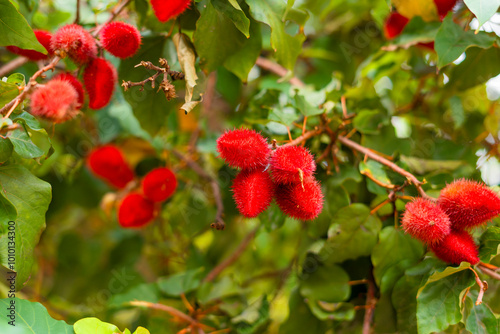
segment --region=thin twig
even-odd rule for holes
[[[4,76],[19,67],[27,63],[29,60],[28,58],[20,56],[18,56],[11,61],[0,67],[0,78]]]
[[[258,66],[276,74],[282,77],[286,76],[288,72],[288,70],[283,67],[282,66],[267,59],[262,57],[258,57],[256,63]],[[305,87],[305,85],[301,80],[296,77],[292,77],[289,81],[292,85],[300,87]]]
[[[215,267],[207,274],[203,281],[206,282],[210,282],[214,280],[222,271],[235,262],[244,251],[253,239],[258,229],[258,227],[249,233],[242,241],[235,251],[230,256]]]
[[[45,66],[40,69],[30,78],[28,83],[20,94],[0,109],[0,114],[3,115],[9,112],[14,105],[19,104],[24,100],[31,89],[33,87],[37,84],[36,79],[40,76],[45,72],[49,70],[54,69],[55,65],[62,59],[56,56],[52,60],[49,64]]]
[[[178,158],[183,161],[195,172],[201,177],[208,181],[211,185],[214,197],[216,203],[217,211],[216,215],[215,222],[211,224],[211,227],[221,231],[225,228],[225,224],[222,218],[223,217],[224,209],[220,188],[217,180],[210,175],[199,165],[194,161],[175,149],[172,149],[171,152],[173,154]]]
[[[76,0],[76,15],[74,23],[77,24],[79,23],[80,17],[80,0]]]
[[[477,265],[477,269],[478,268],[483,272],[493,278],[500,280],[500,274],[499,274],[492,270],[486,267],[482,264],[481,263]]]
[[[366,310],[364,316],[362,333],[365,334],[370,334],[371,332],[371,324],[373,316],[375,305],[377,301],[375,297],[375,285],[372,277],[369,278],[367,284],[368,286],[366,302]]]
[[[470,270],[474,273],[476,282],[477,283],[479,287],[479,291],[477,299],[475,304],[476,306],[481,304],[484,293],[488,288],[488,285],[486,281],[482,282],[480,278],[477,273],[473,268],[469,267]]]

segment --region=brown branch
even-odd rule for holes
[[[74,23],[77,24],[79,23],[80,17],[80,2],[81,2],[80,0],[76,0],[76,15]]]
[[[282,66],[262,57],[258,57],[257,62],[256,60],[256,65],[267,70],[276,74],[282,77],[283,77],[287,76],[288,70],[283,67]],[[296,77],[292,77],[289,81],[292,85],[300,87],[305,87],[305,84],[301,80]]]
[[[486,281],[482,282],[480,278],[477,273],[473,268],[469,267],[470,270],[474,273],[476,282],[477,283],[479,287],[479,291],[477,299],[475,304],[476,306],[481,304],[484,293],[488,288],[488,285]]]
[[[21,103],[26,97],[29,92],[33,87],[37,85],[36,79],[42,75],[45,72],[49,70],[54,69],[55,65],[62,59],[56,56],[52,60],[49,64],[45,66],[40,69],[30,78],[28,83],[20,94],[0,109],[0,115],[4,115],[10,111],[12,107],[16,105]]]
[[[210,175],[199,165],[194,161],[175,149],[172,149],[171,152],[179,159],[183,161],[195,172],[201,177],[208,181],[211,185],[214,197],[216,203],[217,211],[216,215],[215,222],[211,224],[211,227],[221,231],[225,228],[225,224],[222,218],[224,212],[224,208],[221,194],[220,187],[216,179]]]
[[[94,36],[98,36],[99,33],[105,25],[113,21],[118,15],[131,1],[132,0],[125,0],[115,8],[111,13],[110,17],[103,23],[96,27],[93,33]]]
[[[317,127],[313,130],[306,132],[302,135],[291,141],[281,146],[294,146],[299,144],[307,140],[324,132],[324,126],[319,126],[321,127]]]
[[[20,57],[17,57],[11,61],[0,67],[0,78],[6,75],[17,68],[27,63],[29,60],[28,58],[19,56]]]
[[[211,270],[208,274],[203,280],[203,282],[210,282],[214,280],[221,272],[236,261],[253,239],[258,229],[258,227],[249,233],[242,241],[235,251],[227,258]]]
[[[372,275],[370,273],[370,278],[367,283],[368,284],[368,288],[366,302],[366,310],[364,316],[362,333],[365,334],[370,334],[371,332],[371,324],[375,307],[377,300],[375,297],[375,284],[374,284]]]
[[[500,274],[488,268],[482,263],[481,263],[477,265],[477,269],[478,268],[483,272],[491,277],[495,279],[500,280]]]

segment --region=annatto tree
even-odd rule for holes
[[[0,0],[0,299],[0,333],[75,334],[254,333],[500,333],[500,218],[500,137],[500,61],[498,0],[377,0],[373,1],[279,0],[162,0],[40,1]]]

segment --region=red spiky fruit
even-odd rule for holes
[[[392,39],[400,35],[403,30],[410,20],[397,12],[392,12],[388,17],[385,22],[384,27],[384,33],[386,38],[388,39]]]
[[[253,170],[244,170],[239,173],[234,180],[232,185],[233,197],[239,211],[244,216],[250,218],[257,216],[268,208],[272,201],[274,186],[272,181],[268,172],[261,169],[257,169]]]
[[[161,202],[167,200],[174,193],[177,186],[177,180],[175,175],[170,169],[166,168],[156,168],[151,171],[143,178],[142,183],[142,190],[146,198],[154,202]]]
[[[80,107],[83,105],[84,101],[84,91],[82,83],[75,77],[72,74],[68,73],[61,73],[54,76],[54,79],[66,81],[70,83],[76,91],[78,95],[78,103]]]
[[[478,250],[471,235],[466,231],[459,231],[453,230],[438,243],[434,243],[430,247],[437,257],[443,261],[450,264],[455,264],[457,265],[464,261],[474,265],[480,261],[478,257]]]
[[[127,163],[121,151],[115,145],[104,145],[93,150],[88,157],[87,162],[89,169],[97,176],[107,181],[115,187],[120,189],[125,187],[128,183],[134,179],[134,174],[133,172]]]
[[[89,97],[89,107],[92,109],[99,109],[105,107],[110,101],[114,91],[115,85],[117,81],[117,72],[114,66],[108,61],[103,58],[95,58],[89,62],[83,73],[84,84]]]
[[[51,45],[52,33],[42,30],[33,30],[36,37],[39,43],[47,50],[47,55],[40,52],[32,50],[24,49],[14,46],[6,46],[7,50],[18,55],[24,56],[30,60],[35,61],[47,59],[53,55],[53,48],[52,50]]]
[[[311,220],[316,218],[321,213],[323,206],[323,196],[320,185],[313,177],[307,177],[303,183],[281,184],[277,184],[275,190],[275,198],[278,205],[284,213],[293,218],[301,220]]]
[[[67,55],[69,57],[78,64],[85,64],[91,59],[97,56],[97,47],[94,39],[90,33],[80,26],[76,24],[70,24],[62,27],[56,31],[52,38],[51,46],[54,51],[59,51],[60,55],[63,57]]]
[[[278,148],[272,153],[270,162],[272,174],[274,181],[278,183],[300,183],[303,179],[313,175],[313,174],[316,169],[316,164],[312,155],[306,148],[299,146],[283,146]]]
[[[267,166],[270,149],[265,138],[254,130],[244,129],[239,129],[226,132],[217,139],[217,150],[219,153],[221,158],[232,167],[247,169],[252,169]]]
[[[151,0],[151,5],[155,14],[155,15],[160,22],[165,22],[179,15],[183,12],[190,6],[191,0],[168,0],[170,1],[162,0]]]
[[[455,5],[457,1],[458,0],[434,0],[438,13],[441,19],[442,19],[446,16],[448,12],[452,10]]]
[[[470,180],[460,179],[449,184],[441,190],[438,200],[438,206],[449,216],[453,229],[465,229],[485,224],[486,222],[500,214],[500,200],[499,196],[484,184]]]
[[[31,96],[31,107],[30,111],[33,115],[50,121],[55,123],[59,123],[67,121],[75,117],[78,113],[79,104],[78,103],[78,93],[70,83],[66,81],[57,79],[54,79],[49,81],[44,85],[37,88]]]
[[[104,49],[105,49],[110,53],[115,56],[122,59],[130,57],[136,53],[140,46],[141,40],[141,36],[137,28],[132,25],[122,22],[110,22],[104,26],[100,34],[101,43]]]
[[[446,213],[442,210],[433,202],[427,199],[421,198],[417,198],[413,202],[406,203],[406,210],[402,219],[402,226],[406,232],[415,238],[427,243],[435,243],[440,241],[451,232],[451,223]]]
[[[125,228],[136,228],[141,227],[152,221],[155,217],[155,207],[154,203],[146,198],[140,194],[136,193],[130,193],[122,200],[119,206],[118,213],[118,220],[120,225]]]

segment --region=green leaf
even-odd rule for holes
[[[492,17],[497,11],[500,6],[500,0],[464,0],[464,2],[471,12],[475,15],[479,22],[478,29]]]
[[[291,126],[299,117],[293,108],[282,108],[278,106],[276,106],[273,110],[269,112],[268,119],[274,121],[278,122],[286,126]]]
[[[28,133],[23,129],[17,130],[12,132],[8,137],[13,145],[14,151],[18,154],[23,158],[27,159],[31,159],[40,157],[44,155],[44,151],[34,144],[31,139]]]
[[[160,290],[168,295],[173,296],[179,296],[183,293],[187,293],[194,290],[200,286],[203,272],[203,268],[199,268],[197,269],[189,270],[185,272],[180,273],[167,277],[158,279],[158,286]]]
[[[9,139],[7,138],[0,138],[0,163],[4,163],[5,162],[9,159],[12,154],[13,150],[13,146]]]
[[[25,86],[25,76],[21,73],[13,73],[15,74],[11,74],[7,79],[7,82],[15,84],[19,86]]]
[[[470,263],[466,262],[462,262],[458,267],[453,267],[449,266],[447,267],[442,271],[438,271],[432,274],[427,280],[419,289],[417,296],[417,297],[428,284],[438,281],[449,276],[465,270],[467,270],[471,267]]]
[[[271,27],[271,46],[279,63],[289,70],[293,70],[298,56],[300,54],[305,37],[303,34],[298,34],[294,36],[289,35],[285,30],[285,23],[282,19],[286,11],[286,4],[280,0],[254,0],[249,2],[252,15],[255,19],[268,25]]]
[[[466,303],[470,311],[469,315],[467,317],[465,322],[466,328],[470,333],[479,334],[496,334],[500,333],[500,319],[497,319],[491,309],[484,303],[478,305],[474,305],[474,303],[468,296]]]
[[[45,227],[45,214],[51,200],[51,188],[50,184],[35,177],[24,167],[18,165],[0,166],[0,189],[8,200],[13,204],[17,211],[16,226],[15,232],[16,242],[15,248],[16,252],[16,260],[14,270],[17,274],[16,281],[16,288],[19,290],[29,278],[34,259],[33,258],[33,252],[34,248],[37,244],[41,234]],[[8,268],[8,260],[4,254],[7,254],[8,244],[9,241],[7,233],[0,236],[0,256],[3,266]]]
[[[334,265],[325,265],[317,264],[317,260],[309,256],[305,261],[303,270],[300,279],[300,292],[303,297],[314,300],[319,300],[332,303],[344,301],[349,297],[350,293],[349,276],[340,266]],[[316,261],[316,266],[309,266],[309,263],[314,263],[310,261]]]
[[[7,223],[10,221],[14,221],[17,217],[17,211],[13,204],[6,198],[3,192],[0,192],[0,224],[1,222],[0,229],[0,234],[8,233],[7,232]]]
[[[0,333],[17,333],[22,334],[27,333],[62,334],[70,334],[74,333],[72,326],[61,320],[56,320],[51,317],[44,306],[37,302],[32,302],[21,299],[17,298],[12,298],[0,299],[0,306],[4,313],[2,321],[0,321]],[[7,323],[15,318],[14,327]],[[14,311],[8,309],[13,307],[10,305],[13,305]],[[9,315],[13,315],[13,317],[9,319]],[[16,328],[16,332],[12,330]]]
[[[356,312],[353,304],[344,302],[336,303],[327,303],[322,301],[309,299],[307,303],[312,313],[319,319],[324,321],[327,320],[345,320],[349,321],[353,320]]]
[[[387,123],[386,118],[384,114],[378,111],[374,110],[361,110],[356,116],[353,120],[353,126],[360,132],[366,134],[380,134],[380,129],[383,125]]]
[[[0,0],[0,46],[7,46],[11,45],[26,49],[34,50],[47,55],[47,50],[39,43],[33,31],[26,20],[9,0]]]
[[[94,317],[90,317],[88,318],[84,318],[79,320],[74,324],[74,328],[75,334],[110,334],[121,333],[118,327],[112,324],[104,322]]]
[[[481,235],[480,242],[479,255],[482,261],[488,262],[495,256],[499,253],[500,249],[500,227],[493,226],[489,226],[486,231],[486,232]]]
[[[374,276],[378,285],[380,285],[382,278],[389,268],[403,261],[412,261],[416,263],[424,255],[424,249],[421,242],[412,238],[401,230],[388,226],[381,230],[378,244],[373,249],[371,257],[374,268]],[[397,249],[397,252],[393,251]]]
[[[450,80],[448,84],[460,92],[483,83],[496,76],[500,73],[500,62],[497,60],[500,59],[500,49],[495,47],[484,49],[474,47],[468,49],[466,52],[466,59],[461,63],[452,69],[450,76]]]
[[[108,307],[113,307],[118,308],[132,301],[137,300],[145,301],[155,303],[159,302],[159,293],[157,285],[153,283],[146,283],[135,286],[123,293],[115,294],[109,299],[108,303]]]
[[[451,325],[456,324],[462,320],[461,303],[461,296],[463,291],[472,286],[475,282],[473,273],[468,270],[463,270],[455,274],[447,276],[424,286],[417,296],[417,322],[419,334],[426,334],[443,331]]]
[[[321,114],[325,111],[324,110],[319,108],[315,105],[313,105],[307,101],[305,97],[297,91],[294,97],[296,108],[300,111],[302,115],[309,117],[309,116],[313,116]]]
[[[267,300],[267,296],[264,296],[258,300],[247,307],[243,312],[243,313],[231,319],[231,321],[234,325],[233,326],[238,334],[262,333],[265,329],[269,323],[270,317],[269,311],[270,307],[269,301]]]
[[[250,28],[250,21],[245,14],[239,5],[237,1],[219,0],[211,0],[211,3],[216,10],[230,19],[234,24],[238,30],[242,33],[248,38],[250,37],[249,26]]]
[[[327,330],[325,322],[321,321],[314,316],[300,294],[299,293],[298,289],[292,290],[289,300],[289,312],[288,317],[280,327],[279,332],[281,334],[292,334],[315,333],[325,333]]]
[[[440,22],[425,22],[420,16],[416,16],[410,20],[410,21],[405,27],[401,35],[396,38],[392,43],[396,45],[406,46],[413,45],[417,44],[421,42],[426,42],[433,41],[435,38],[440,25]]]
[[[0,80],[0,105],[3,106],[11,101],[19,94],[19,90],[18,86],[14,83],[4,81]]]
[[[467,164],[465,161],[455,160],[448,160],[424,159],[413,157],[409,157],[402,155],[400,158],[402,162],[406,163],[411,172],[422,175],[429,173],[436,172],[448,172],[453,171]]]
[[[378,234],[381,228],[382,224],[376,215],[370,215],[370,210],[367,206],[357,203],[340,209],[335,215],[328,231],[328,239],[318,255],[327,263],[339,263],[349,259],[355,259],[361,256],[366,256],[370,254],[377,241]]]
[[[468,48],[472,46],[476,46],[485,49],[491,47],[496,39],[496,37],[483,32],[479,32],[476,34],[470,30],[466,31],[459,25],[454,22],[452,13],[450,13],[444,20],[436,36],[435,43],[435,50],[438,56],[438,69],[454,61]]]

